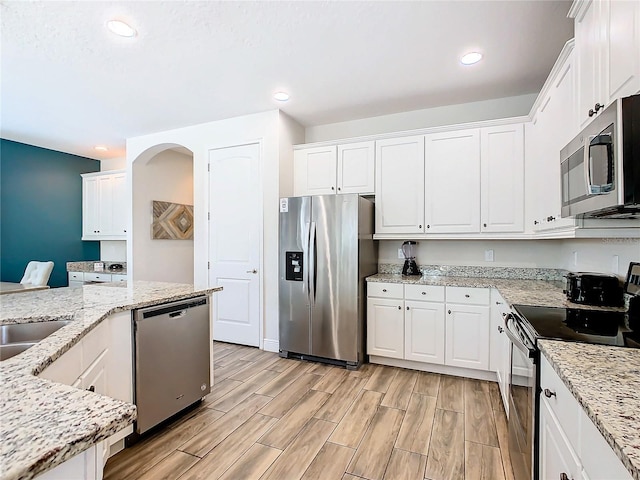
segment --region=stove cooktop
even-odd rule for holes
[[[525,328],[530,331],[535,340],[540,339],[554,339],[635,348],[640,348],[640,331],[629,327],[624,312],[534,306],[514,305],[515,309],[526,323]]]

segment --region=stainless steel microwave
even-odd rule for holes
[[[604,110],[583,131],[561,150],[562,200],[561,217],[575,216],[585,218],[640,218],[640,94],[616,100]]]

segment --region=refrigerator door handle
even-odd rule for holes
[[[316,259],[317,251],[316,226],[316,222],[311,222],[311,225],[309,239],[309,259],[308,263],[310,267],[308,270],[309,278],[309,294],[311,305],[315,305],[316,295],[317,265],[317,257]]]
[[[310,248],[311,222],[306,222],[304,231],[303,236],[304,240],[303,247],[303,261],[305,262],[303,266],[303,290],[307,296],[308,301],[310,302],[310,275],[309,271],[310,267],[310,255],[309,257]]]

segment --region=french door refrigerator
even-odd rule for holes
[[[355,194],[284,198],[280,200],[279,295],[279,348],[281,357],[294,357],[340,364],[352,369],[358,368],[364,358],[365,312],[365,277],[377,273],[377,242],[373,240],[374,226],[374,203]]]

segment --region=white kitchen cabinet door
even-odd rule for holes
[[[99,234],[100,227],[98,206],[99,202],[98,183],[98,177],[91,177],[89,178],[83,178],[82,189],[83,196],[82,211],[83,224],[82,237],[94,236]]]
[[[337,181],[336,175],[337,169],[337,154],[336,146],[327,146],[303,149],[294,151],[294,196],[299,196],[332,194],[336,193]]]
[[[481,129],[481,208],[482,232],[522,232],[524,228],[524,129],[523,124],[516,124]]]
[[[413,301],[405,301],[405,334],[404,359],[444,365],[445,337],[445,326],[444,303]]]
[[[100,176],[98,179],[98,218],[99,226],[98,233],[101,235],[113,235],[113,218],[114,214],[113,197],[113,191],[112,176]]]
[[[527,187],[531,196],[529,204],[534,209],[533,218],[533,230],[537,232],[575,226],[574,218],[561,218],[562,199],[561,194],[560,151],[577,133],[577,125],[574,106],[575,102],[575,64],[572,53],[560,68],[539,108],[534,120],[527,143],[532,144],[528,153],[534,156],[528,160],[532,168],[527,174],[533,175],[533,181],[528,182]]]
[[[109,234],[116,235],[126,236],[126,231],[128,219],[128,213],[130,209],[127,207],[126,188],[126,173],[119,173],[121,174],[116,174],[111,177],[112,202],[111,215],[112,230]]]
[[[580,478],[581,470],[579,462],[574,452],[559,425],[557,420],[551,411],[546,400],[541,395],[539,417],[540,422],[539,431],[539,439],[540,457],[539,461],[540,475],[540,479],[560,479],[566,477],[560,476],[564,473],[567,478],[576,480]]]
[[[409,136],[400,138],[376,141],[375,166],[376,176],[375,213],[376,233],[424,233],[424,196],[425,192],[424,173],[424,136]]]
[[[480,137],[478,129],[426,135],[425,140],[425,233],[476,233],[480,231]]]
[[[490,311],[489,307],[470,305],[447,304],[445,356],[446,365],[483,370],[489,370],[489,352],[490,340],[489,336],[490,320]]]
[[[605,28],[605,35],[603,59],[606,64],[604,71],[607,75],[604,82],[606,93],[606,102],[610,103],[617,98],[632,95],[640,91],[640,3],[636,0],[608,0],[601,3],[601,14]]]
[[[108,350],[104,350],[97,358],[80,376],[81,384],[81,388],[95,392],[104,395],[108,395],[108,377],[107,370]]]
[[[596,102],[604,106],[606,101],[601,92],[600,79],[602,74],[600,61],[603,49],[600,14],[601,1],[591,1],[588,5],[576,19],[574,29],[575,33],[578,70],[578,116],[580,129],[589,123],[593,117],[589,115],[590,110],[594,110]]]
[[[401,359],[404,358],[404,322],[403,301],[400,299],[389,299],[373,298],[369,297],[367,301],[367,354]]]
[[[511,357],[510,341],[504,332],[504,319],[510,308],[507,303],[496,289],[491,289],[491,302],[490,313],[491,317],[490,338],[490,370],[495,371],[505,411],[508,418],[509,410],[508,394]]]
[[[359,194],[373,194],[375,190],[375,142],[371,141],[340,145],[338,147],[337,176],[337,193],[342,194],[356,193]]]

